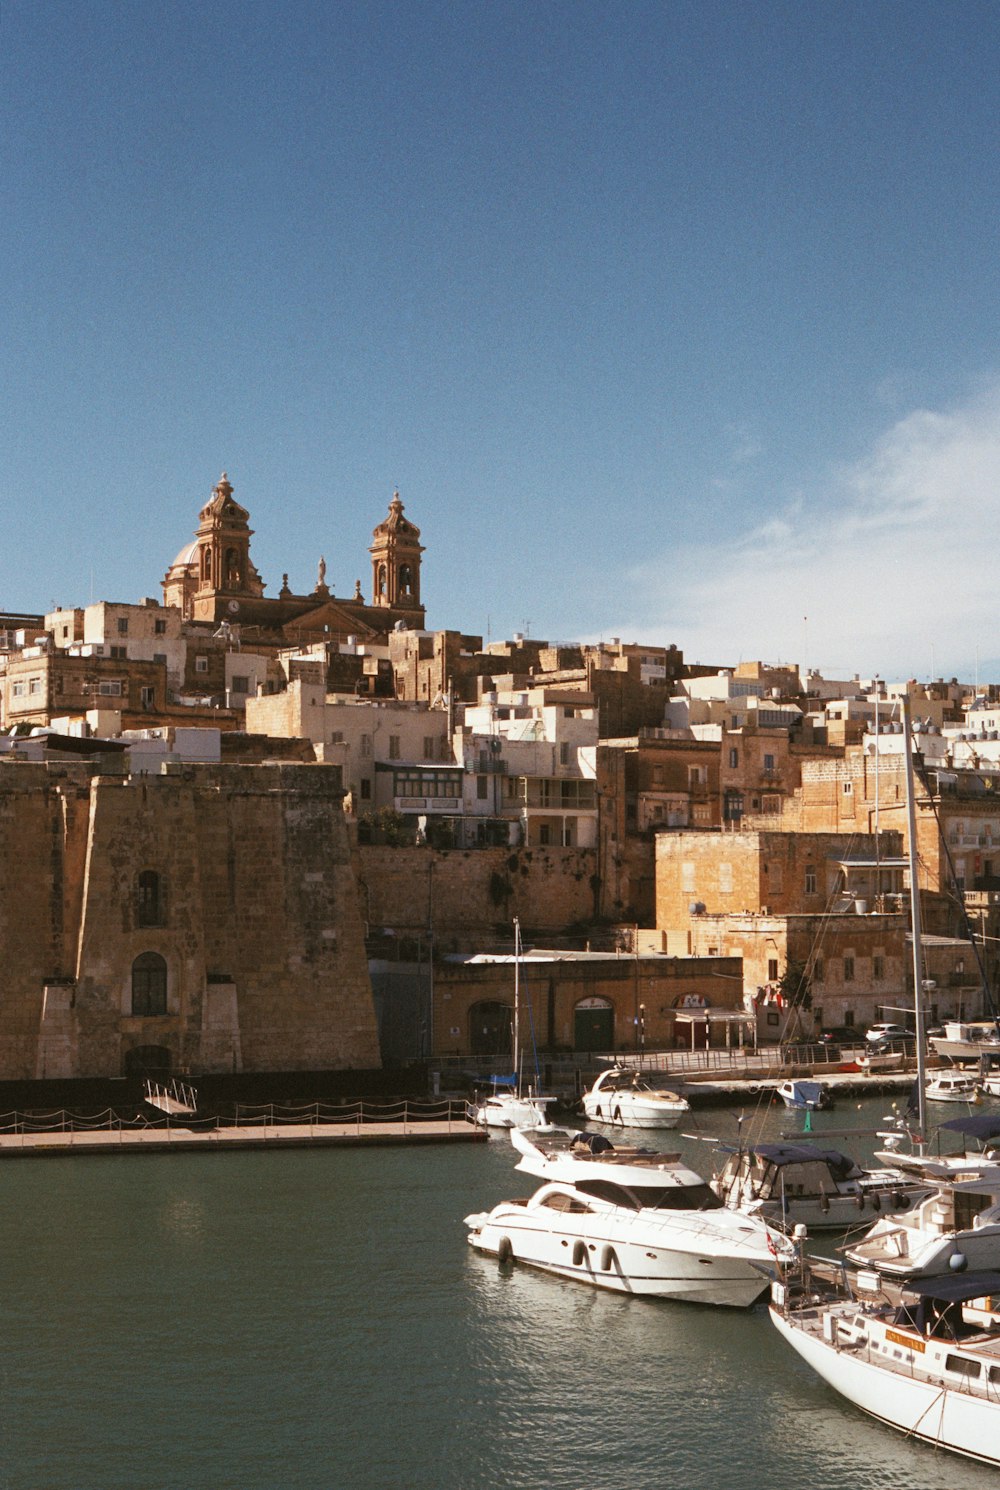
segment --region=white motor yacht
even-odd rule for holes
[[[923,1176],[935,1179],[976,1177],[984,1168],[1000,1165],[1000,1113],[971,1113],[940,1123],[937,1128],[939,1145],[942,1134],[956,1133],[963,1139],[963,1149],[959,1152],[932,1153],[927,1146],[907,1149],[903,1146],[910,1138],[905,1126],[905,1119],[895,1120],[904,1125],[880,1135],[886,1142],[886,1147],[875,1155],[880,1160],[910,1176]],[[980,1146],[970,1151],[969,1139]]]
[[[846,1256],[858,1266],[875,1269],[880,1275],[899,1279],[934,1276],[952,1271],[1000,1269],[1000,1168],[984,1168],[976,1177],[939,1179],[911,1211],[879,1218],[865,1235],[844,1248]]]
[[[616,1065],[601,1073],[590,1090],[583,1095],[583,1108],[588,1119],[609,1124],[647,1128],[673,1128],[690,1109],[690,1104],[676,1092],[653,1084],[643,1072]]]
[[[510,1138],[523,1157],[518,1168],[547,1180],[531,1198],[502,1202],[490,1211],[467,1216],[470,1245],[505,1262],[513,1260],[592,1286],[619,1292],[746,1308],[765,1290],[779,1257],[789,1262],[795,1254],[787,1238],[769,1230],[763,1221],[727,1210],[707,1184],[677,1156],[614,1147],[600,1135],[579,1135],[541,1141],[515,1128]]]
[[[746,1146],[730,1154],[719,1174],[711,1182],[715,1191],[730,1208],[760,1216],[770,1224],[791,1231],[797,1224],[806,1226],[809,1232],[867,1227],[882,1214],[905,1210],[929,1193],[929,1183],[904,1174],[900,1169],[864,1170],[855,1160],[840,1151],[802,1143],[761,1143]]]
[[[857,1273],[848,1289],[832,1295],[805,1275],[773,1284],[770,1317],[781,1335],[824,1381],[857,1407],[912,1437],[993,1465],[1000,1465],[1000,1318],[991,1304],[1000,1294],[1000,1273],[963,1273],[916,1281],[904,1289],[901,1302],[889,1302],[873,1274]]]

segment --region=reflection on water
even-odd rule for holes
[[[908,1442],[841,1404],[778,1339],[763,1307],[744,1312],[635,1300],[603,1294],[522,1269],[504,1270],[467,1247],[462,1217],[503,1197],[529,1192],[535,1181],[514,1171],[510,1145],[498,1140],[470,1148],[57,1160],[7,1164],[2,1215],[4,1349],[0,1371],[0,1490],[489,1490],[598,1490],[752,1490],[837,1485],[845,1490],[955,1490],[996,1485],[993,1472]],[[889,1108],[882,1102],[814,1118],[814,1128],[869,1124]],[[710,1148],[667,1134],[704,1173],[712,1166]],[[737,1133],[732,1113],[704,1118],[705,1131]],[[801,1124],[801,1117],[772,1112],[773,1133]],[[860,1155],[863,1141],[834,1140]]]

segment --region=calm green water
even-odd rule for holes
[[[479,1490],[660,1490],[793,1490],[830,1485],[846,1490],[954,1490],[997,1485],[992,1472],[908,1443],[841,1405],[778,1340],[762,1308],[740,1313],[609,1297],[516,1268],[508,1275],[467,1248],[462,1216],[506,1196],[530,1191],[533,1181],[515,1173],[507,1142],[435,1149],[62,1159],[3,1163],[1,1221],[3,1346],[0,1363],[0,1487],[4,1490]],[[821,1114],[816,1130],[870,1119],[874,1110]],[[712,1114],[704,1126],[735,1131],[733,1115]],[[706,1170],[711,1152],[680,1140]],[[789,1120],[773,1114],[773,1132]]]

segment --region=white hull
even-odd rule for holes
[[[678,1094],[652,1085],[644,1073],[625,1066],[611,1068],[601,1073],[590,1090],[583,1094],[582,1104],[586,1116],[590,1121],[627,1127],[669,1129],[677,1126],[682,1116],[691,1111],[688,1102]]]
[[[897,1279],[942,1277],[952,1271],[991,1272],[1000,1270],[1000,1170],[987,1167],[976,1178],[942,1180],[933,1185],[922,1202],[908,1214],[880,1219],[864,1237],[845,1248],[846,1256],[859,1267],[875,1269],[878,1274]]]
[[[881,1072],[899,1071],[903,1068],[905,1057],[902,1052],[881,1055],[866,1055],[859,1058],[856,1063],[861,1070],[866,1074]]]
[[[933,1351],[932,1368],[940,1360],[941,1370],[925,1380],[873,1363],[865,1346],[835,1345],[794,1323],[772,1306],[771,1318],[778,1331],[819,1376],[851,1403],[877,1419],[909,1435],[990,1464],[1000,1465],[1000,1400],[974,1396],[957,1381],[949,1386],[943,1366],[950,1347],[929,1345],[916,1355],[922,1364]]]
[[[466,1218],[471,1230],[468,1242],[480,1251],[537,1268],[580,1283],[620,1293],[734,1307],[749,1307],[767,1287],[774,1265],[757,1229],[750,1233],[751,1241],[741,1243],[735,1227],[731,1238],[721,1234],[702,1215],[658,1217],[649,1212],[633,1213],[612,1206],[604,1216],[555,1212],[537,1203],[539,1196],[526,1203],[504,1202],[488,1214]],[[710,1212],[712,1217],[730,1217],[729,1212]]]
[[[893,1253],[894,1241],[891,1232],[880,1238],[864,1239],[846,1248],[846,1255],[859,1266],[876,1268],[881,1275],[902,1280],[913,1278],[942,1276],[950,1272],[952,1256],[964,1258],[963,1270],[992,1271],[1000,1267],[1000,1226],[993,1225],[978,1231],[966,1231],[935,1236],[926,1233],[902,1234],[902,1243],[907,1249],[905,1253]]]
[[[932,1082],[926,1086],[926,1096],[929,1101],[938,1102],[952,1102],[966,1105],[979,1103],[980,1098],[978,1088],[978,1083],[958,1083],[954,1081]]]
[[[796,1225],[804,1225],[811,1234],[824,1231],[846,1232],[870,1226],[879,1213],[873,1207],[874,1192],[862,1197],[864,1203],[859,1205],[857,1196],[831,1194],[824,1197],[787,1197],[784,1202],[776,1201],[758,1203],[750,1213],[760,1215],[768,1224],[781,1227],[790,1232]],[[884,1193],[884,1209],[888,1210],[893,1203],[893,1190]]]
[[[475,1121],[477,1125],[501,1130],[508,1130],[514,1128],[552,1131],[552,1124],[548,1112],[548,1107],[554,1099],[548,1098],[521,1098],[512,1096],[490,1097],[476,1110]]]
[[[589,1120],[619,1126],[647,1128],[671,1129],[677,1126],[682,1116],[690,1110],[686,1102],[681,1103],[665,1101],[631,1099],[625,1094],[613,1093],[592,1100],[589,1093],[583,1100],[584,1112]]]

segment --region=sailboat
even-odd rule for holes
[[[514,1001],[512,1029],[513,1074],[492,1077],[493,1092],[475,1109],[474,1120],[480,1126],[502,1129],[530,1129],[551,1131],[553,1127],[548,1110],[556,1101],[556,1097],[539,1095],[529,1087],[522,1092],[521,1077],[520,1000],[520,969],[522,952],[519,919],[514,918]]]
[[[911,1436],[991,1464],[1000,1464],[1000,1316],[993,1307],[1000,1296],[1000,1273],[963,1271],[969,1261],[978,1266],[991,1254],[975,1245],[977,1222],[991,1224],[994,1195],[987,1172],[966,1186],[945,1182],[917,1211],[922,1224],[901,1238],[894,1222],[848,1251],[848,1257],[866,1264],[839,1281],[818,1263],[802,1263],[773,1285],[770,1315],[779,1332],[820,1377],[857,1407]],[[917,1044],[918,1149],[923,1156],[926,1144],[926,1095],[924,1087],[922,967],[909,700],[903,697]],[[905,1280],[901,1295],[885,1288],[882,1273],[905,1277],[915,1264],[918,1271],[946,1269],[943,1276]],[[930,1213],[947,1201],[953,1206],[951,1228]],[[920,1244],[911,1255],[909,1241]],[[898,1241],[890,1246],[890,1231]]]

